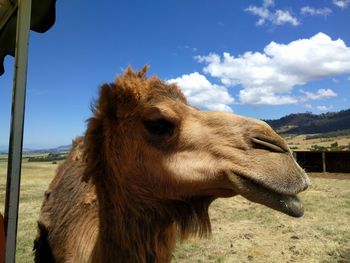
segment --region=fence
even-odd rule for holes
[[[307,171],[305,172],[329,172],[346,173],[350,173],[350,151],[330,151],[332,152],[324,151],[315,152],[313,151],[295,151],[293,154],[299,165]]]

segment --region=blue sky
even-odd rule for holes
[[[96,97],[99,84],[110,82],[129,65],[136,69],[146,64],[151,65],[149,75],[155,74],[165,80],[178,83],[193,104],[204,109],[216,109],[261,119],[275,119],[291,113],[309,111],[315,113],[340,110],[349,108],[350,94],[350,0],[320,0],[316,1],[276,0],[255,1],[239,0],[209,0],[103,1],[99,4],[91,1],[57,1],[57,22],[46,34],[30,33],[30,42],[24,146],[32,148],[53,147],[70,143],[73,138],[84,133],[86,126],[85,120],[90,116],[90,102]],[[7,145],[10,122],[13,70],[13,58],[7,57],[5,61],[5,74],[0,77],[0,147]]]

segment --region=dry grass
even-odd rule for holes
[[[33,262],[32,253],[33,241],[36,235],[36,221],[38,217],[42,201],[43,194],[52,178],[57,167],[58,166],[50,163],[35,163],[23,162],[22,170],[20,202],[19,220],[17,241],[16,262],[22,263]],[[3,211],[6,183],[6,164],[4,160],[0,160],[0,188],[1,194],[0,199],[1,211]]]
[[[329,179],[333,174],[328,174],[322,178],[312,177],[313,185],[308,191],[300,195],[304,202],[306,211],[304,217],[298,219],[292,218],[248,201],[240,197],[231,198],[227,200],[221,199],[216,201],[212,206],[210,211],[212,220],[213,230],[212,236],[208,239],[194,239],[178,245],[174,258],[176,262],[289,262],[350,262],[350,228],[349,224],[350,210],[350,173],[347,180],[337,179]]]
[[[322,177],[312,177],[313,186],[300,196],[304,201],[306,210],[305,217],[294,219],[259,205],[250,202],[240,197],[216,200],[210,210],[213,228],[213,232],[210,237],[202,239],[193,238],[177,245],[173,261],[178,263],[193,262],[350,262],[350,228],[349,224],[350,212],[350,181],[343,178],[350,178],[350,174],[336,177],[337,179],[331,179],[332,174],[327,174]],[[54,173],[57,166],[50,163],[30,163],[24,162],[23,169],[17,251],[17,262],[23,263],[32,262],[32,248],[33,240],[36,234],[36,220],[38,216],[44,192]],[[3,204],[5,184],[6,165],[4,161],[0,161],[0,172],[1,204]]]

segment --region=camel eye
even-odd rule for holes
[[[160,136],[168,135],[172,135],[173,132],[175,127],[175,124],[165,119],[158,119],[154,120],[144,120],[143,123],[148,132],[153,135]]]

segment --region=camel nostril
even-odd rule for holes
[[[275,152],[285,153],[289,152],[287,148],[279,146],[272,142],[269,142],[265,140],[258,138],[255,137],[251,139],[253,141],[255,148],[258,148],[267,150]]]

